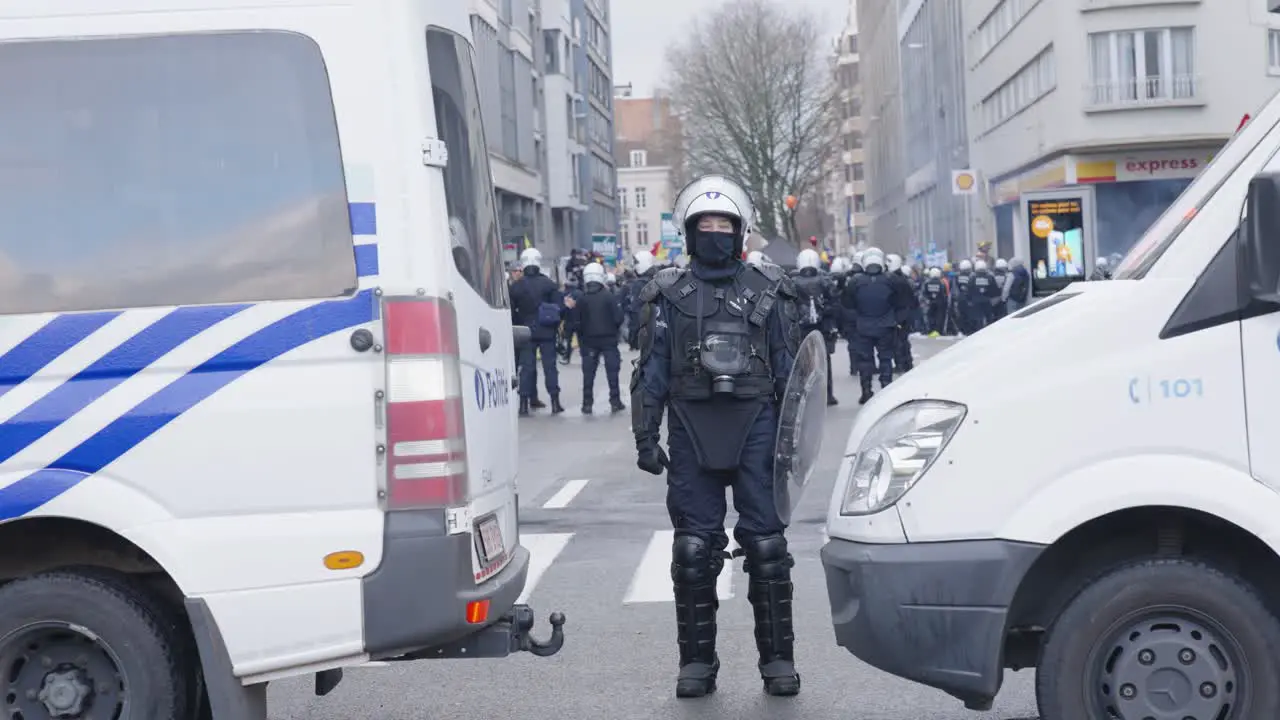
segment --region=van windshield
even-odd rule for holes
[[[456,33],[430,26],[425,33],[436,120],[437,138],[445,142],[449,155],[444,172],[445,192],[451,239],[451,253],[456,269],[485,301],[494,308],[508,308],[508,294],[486,142],[481,116],[481,102],[475,79],[472,48],[466,39]]]
[[[1113,276],[1117,279],[1138,279],[1145,275],[1201,209],[1244,161],[1276,123],[1278,110],[1271,107],[1272,97],[1263,108],[1254,114],[1254,119],[1238,131],[1205,169],[1147,230],[1118,265]]]

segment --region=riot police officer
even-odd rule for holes
[[[592,414],[596,373],[601,360],[605,367],[611,411],[616,413],[626,409],[621,399],[619,380],[621,359],[618,347],[620,328],[624,318],[620,298],[606,288],[608,275],[600,263],[590,263],[583,268],[584,289],[575,306],[577,324],[574,328],[579,339],[582,361],[583,387],[582,414]]]
[[[831,373],[831,355],[835,350],[835,321],[834,282],[820,271],[821,258],[814,249],[806,249],[797,254],[797,272],[793,277],[798,296],[801,331],[804,336],[816,330],[823,334],[827,346],[828,390],[827,405],[839,404],[833,393],[833,379]]]
[[[974,311],[973,272],[973,263],[968,259],[964,259],[959,264],[955,277],[955,287],[952,306],[954,317],[954,325],[960,334],[967,335],[975,331],[972,320]]]
[[[939,268],[935,267],[929,270],[928,277],[923,286],[923,293],[926,306],[928,334],[933,338],[946,333],[947,316],[950,300],[950,294],[949,289],[942,277],[942,272]]]
[[[990,271],[985,260],[979,259],[974,264],[974,270],[972,278],[973,304],[973,317],[974,331],[980,330],[995,320],[995,306],[1000,300],[1002,289],[994,275]]]
[[[1112,279],[1112,274],[1108,258],[1100,256],[1095,260],[1095,268],[1089,280],[1096,281],[1108,280]]]
[[[886,262],[880,249],[870,248],[863,254],[862,263],[864,271],[851,282],[845,293],[851,300],[851,310],[856,316],[854,334],[848,339],[857,359],[857,368],[862,391],[858,404],[865,404],[873,397],[872,382],[878,368],[881,389],[888,386],[893,381],[893,365],[894,343],[900,307],[896,303],[900,301],[900,296],[885,271]]]
[[[673,212],[692,258],[689,269],[664,268],[643,291],[639,358],[632,379],[633,426],[640,468],[655,475],[667,470],[667,505],[674,532],[672,565],[680,668],[675,689],[678,697],[701,697],[714,691],[720,664],[716,651],[717,578],[727,557],[726,486],[731,486],[739,520],[734,531],[749,577],[748,599],[753,607],[759,671],[768,695],[795,696],[801,687],[793,656],[791,567],[793,563],[773,493],[774,456],[778,426],[778,397],[782,397],[801,342],[796,292],[790,279],[776,265],[751,266],[739,259],[754,210],[745,190],[722,176],[706,176],[695,181],[680,192]],[[660,424],[667,408],[669,458],[659,446]]]
[[[637,348],[637,335],[639,327],[639,314],[642,304],[639,300],[640,292],[653,278],[658,271],[653,254],[647,250],[640,250],[633,255],[635,278],[627,283],[625,291],[626,298],[624,302],[624,308],[626,312],[628,331],[628,344],[633,351]]]
[[[545,387],[550,396],[553,414],[564,412],[559,399],[560,388],[556,360],[556,336],[566,307],[564,298],[553,281],[541,272],[542,254],[536,249],[530,248],[523,251],[520,258],[522,270],[521,277],[510,285],[513,324],[528,326],[531,331],[531,342],[520,350],[519,374],[520,416],[527,416],[536,402],[537,362],[540,357],[544,377]]]
[[[889,254],[886,258],[886,270],[888,279],[895,292],[894,302],[896,326],[893,341],[894,368],[897,372],[904,373],[913,368],[913,358],[910,340],[910,325],[912,308],[916,305],[914,287],[905,272],[901,255]]]
[[[993,320],[998,320],[1007,315],[1007,287],[1012,281],[1012,276],[1010,272],[1008,261],[1003,258],[999,258],[995,261],[995,265],[992,273],[996,279],[996,283],[1000,291],[998,299],[994,307]]]

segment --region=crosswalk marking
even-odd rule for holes
[[[574,533],[559,533],[555,534],[521,534],[519,543],[530,552],[530,562],[524,590],[518,599],[516,603],[526,603],[543,575],[572,539]]]
[[[567,507],[572,500],[585,488],[589,481],[585,479],[568,480],[542,507],[545,509],[561,509]]]
[[[675,532],[671,530],[654,531],[643,555],[624,600],[625,604],[668,602],[674,602],[674,593],[671,577],[671,548]],[[733,565],[726,561],[725,566],[717,580],[717,595],[722,601],[733,598]],[[729,550],[736,549],[736,544],[731,539]]]

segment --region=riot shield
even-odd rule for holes
[[[777,512],[784,525],[789,524],[817,462],[823,439],[827,394],[828,368],[825,338],[820,331],[816,330],[809,333],[800,346],[779,407],[774,469],[774,493]]]

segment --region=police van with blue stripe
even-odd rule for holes
[[[314,673],[319,694],[333,688],[343,668],[374,660],[555,654],[564,640],[557,614],[547,642],[532,639],[533,611],[517,603],[529,565],[517,529],[515,412],[510,402],[514,346],[528,331],[512,327],[465,2],[441,0],[11,0],[0,7],[0,549],[0,703],[12,718],[265,719],[267,681]]]

